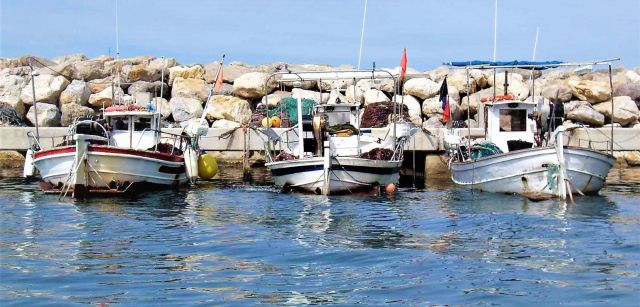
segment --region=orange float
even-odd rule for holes
[[[271,126],[277,128],[281,126],[281,120],[280,118],[276,116],[272,116],[269,121]]]

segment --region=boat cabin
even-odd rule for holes
[[[104,113],[104,116],[111,134],[111,141],[114,146],[118,147],[142,150],[146,150],[154,146],[157,142],[157,133],[153,133],[158,129],[160,115],[159,113],[140,108],[136,110],[119,110],[121,109],[110,110],[107,108]]]
[[[533,147],[534,141],[534,135],[536,131],[536,123],[534,119],[533,114],[536,104],[532,102],[527,102],[507,100],[507,101],[486,102],[487,110],[487,140],[495,144],[504,152],[508,152],[516,150],[529,148]]]

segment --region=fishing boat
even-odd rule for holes
[[[309,108],[303,108],[302,96],[296,97],[297,123],[280,135],[270,127],[259,129],[266,137],[265,144],[267,159],[266,166],[273,176],[276,185],[284,192],[292,190],[327,195],[369,191],[392,184],[397,184],[399,180],[399,171],[402,165],[404,143],[419,129],[402,120],[392,120],[387,128],[388,133],[384,139],[373,136],[372,129],[360,128],[360,104],[335,101],[325,104],[318,104]],[[395,79],[393,75],[385,71],[341,71],[339,72],[299,72],[275,73],[270,78],[277,77],[278,82],[291,82],[296,83],[325,80],[356,80],[364,78],[382,77]]]
[[[462,138],[460,129],[449,129],[444,139],[450,158],[449,166],[452,180],[457,184],[488,192],[509,193],[520,194],[534,199],[556,197],[564,199],[568,196],[573,199],[573,193],[584,194],[597,193],[604,185],[608,173],[615,161],[613,154],[586,148],[564,146],[564,137],[565,127],[561,125],[563,111],[561,103],[551,106],[552,114],[547,114],[544,99],[539,102],[515,100],[508,94],[506,85],[504,95],[484,98],[484,107],[479,107],[480,112],[486,112],[485,139],[473,141],[468,137]],[[464,67],[468,72],[470,68],[502,69],[517,68],[533,69],[584,64],[575,64],[554,62],[504,63],[487,62],[471,64],[467,62],[456,65]],[[609,61],[599,61],[586,64],[593,65],[604,63]]]

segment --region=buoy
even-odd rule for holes
[[[267,128],[269,125],[269,118],[266,117],[262,119],[262,127]]]
[[[271,126],[277,128],[281,126],[281,120],[280,118],[276,116],[272,116],[270,119],[270,122]]]
[[[396,187],[395,184],[391,183],[390,183],[386,185],[385,190],[387,194],[392,194],[396,191]]]
[[[207,153],[199,155],[198,162],[198,176],[203,179],[209,179],[215,176],[218,171],[218,167],[216,159],[212,156]]]

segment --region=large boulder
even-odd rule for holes
[[[99,79],[95,79],[87,82],[90,92],[93,94],[99,93],[108,87],[115,86],[115,85],[111,77],[107,77],[105,78]]]
[[[253,72],[257,72],[257,68],[240,62],[231,62],[230,64],[224,65],[223,74],[224,78],[224,82],[233,83],[238,78],[243,75]],[[211,73],[209,77],[211,80]]]
[[[334,89],[329,92],[328,104],[332,104],[343,103],[347,102],[347,98],[337,90]]]
[[[152,103],[154,103],[156,108],[161,114],[164,119],[168,118],[171,114],[171,108],[168,100],[164,98],[158,97],[154,98],[152,98]]]
[[[35,110],[37,108],[38,125],[41,127],[56,127],[60,126],[61,114],[57,106],[52,104],[46,103],[37,103],[35,109],[33,105],[29,109],[26,116],[27,120],[34,126],[36,122],[36,114]]]
[[[183,122],[194,118],[198,118],[202,115],[203,109],[201,101],[197,99],[192,98],[178,97],[172,97],[169,103],[171,109],[171,113],[173,118],[176,122]]]
[[[567,113],[566,118],[575,122],[576,121],[582,122],[594,126],[600,126],[604,125],[605,121],[605,116],[594,109],[590,105],[586,104],[585,105],[581,105]]]
[[[72,54],[55,57],[51,60],[54,62],[58,64],[69,63],[71,64],[77,62],[88,60],[88,59],[85,55],[81,53],[76,53],[78,54]]]
[[[282,91],[277,91],[263,97],[261,103],[268,103],[269,107],[274,107],[281,102],[284,98],[292,96],[290,92]]]
[[[216,120],[211,124],[211,128],[219,128],[232,129],[237,128],[241,126],[241,123],[224,119],[218,119],[220,120]]]
[[[440,83],[444,78],[446,76],[450,73],[450,69],[445,66],[441,66],[429,71],[424,72],[430,77],[428,78],[436,82]]]
[[[566,102],[570,101],[573,95],[572,88],[565,81],[557,80],[546,84],[542,90],[541,95],[545,98],[553,102]]]
[[[152,96],[157,96],[159,97],[161,93],[162,88],[162,96],[169,96],[169,88],[167,84],[160,81],[149,82],[147,81],[135,81],[128,87],[127,92],[130,95],[135,96],[136,93],[143,92],[147,92],[152,94]]]
[[[272,77],[269,82],[269,83],[265,85],[270,75],[266,73],[260,72],[250,72],[252,73],[247,73],[235,79],[233,86],[234,90],[234,94],[239,97],[249,99],[257,99],[262,97],[272,92],[276,87],[276,81]]]
[[[75,79],[87,81],[104,78],[111,74],[111,71],[105,70],[104,65],[106,58],[102,58],[98,59],[95,59],[80,61],[72,63],[72,72],[71,76]]]
[[[212,62],[203,66],[204,72],[204,73],[203,77],[206,83],[214,83],[216,82],[216,78],[220,69],[220,62],[216,61]],[[224,81],[224,76],[226,73],[223,68],[222,73],[223,71],[223,79]]]
[[[566,114],[571,112],[579,107],[583,106],[587,106],[591,107],[591,104],[585,101],[577,100],[573,100],[569,102],[563,104],[564,108],[564,113]]]
[[[73,123],[76,118],[82,116],[91,116],[95,115],[95,111],[91,108],[74,103],[69,103],[61,105],[61,126],[68,126]]]
[[[70,83],[67,79],[61,76],[44,75],[40,75],[34,77],[35,83],[35,90],[36,102],[40,102],[53,104],[57,104],[59,98],[61,93]],[[22,89],[20,97],[24,103],[30,105],[33,103],[32,86],[31,81]]]
[[[0,169],[19,168],[23,167],[25,161],[25,157],[21,154],[19,152],[13,151],[0,151]]]
[[[421,102],[413,96],[409,95],[396,95],[394,98],[396,102],[407,107],[410,121],[418,126],[422,126],[422,117]]]
[[[623,84],[622,84],[614,89],[614,95],[617,96],[628,96],[632,99],[637,103],[640,103],[640,82],[631,82]]]
[[[429,118],[438,115],[443,115],[444,111],[442,107],[442,101],[440,101],[440,95],[424,100],[422,104],[422,113]],[[453,98],[449,97],[449,104],[451,113],[453,118],[457,118],[461,116],[457,101],[453,100]]]
[[[371,88],[371,89],[366,90],[364,94],[364,104],[367,105],[372,103],[381,102],[389,102],[391,101],[389,97],[383,92],[380,90]]]
[[[0,78],[0,102],[8,105],[12,107],[21,118],[25,115],[26,111],[25,109],[24,102],[20,98],[22,88],[24,88],[26,84],[25,78],[19,76],[7,75],[2,75]]]
[[[433,97],[438,94],[440,88],[439,84],[429,79],[425,78],[414,78],[405,82],[403,86],[403,93],[406,95],[412,95],[424,100],[425,99]]]
[[[176,77],[173,83],[171,94],[173,98],[174,97],[194,98],[203,101],[207,98],[207,94],[205,92],[205,81],[202,79],[189,78],[187,79],[180,77]]]
[[[359,86],[355,85],[349,85],[346,90],[345,94],[348,102],[351,103],[363,103],[364,101],[364,95],[366,90],[363,88]]]
[[[59,101],[61,105],[69,104],[86,105],[91,94],[89,87],[85,81],[79,80],[73,80],[60,95]]]
[[[173,82],[179,77],[185,79],[199,79],[204,80],[204,68],[200,65],[195,65],[190,67],[186,66],[176,66],[169,68],[169,85],[173,87]]]
[[[468,87],[470,94],[475,93],[477,88],[477,83],[473,76],[472,77],[470,73],[468,79],[465,72],[461,71],[455,71],[452,75],[447,76],[447,80],[448,86],[452,86],[457,88],[456,89],[462,94],[466,95]]]
[[[115,96],[116,100],[124,96],[124,92],[121,88],[117,87],[107,87],[98,93],[90,95],[88,102],[92,107],[98,108],[103,106],[108,107],[112,105],[114,96]],[[115,92],[111,89],[115,89]]]
[[[620,96],[613,99],[614,107],[613,122],[621,124],[623,126],[634,123],[640,116],[640,111],[634,101],[630,97],[626,96]],[[612,103],[610,99],[609,101],[604,102],[600,103],[594,105],[594,109],[603,114],[609,119],[612,117],[611,114]]]
[[[136,65],[150,62],[152,60],[156,58],[152,56],[145,55],[129,58],[123,58],[108,60],[105,61],[104,65],[104,69],[108,71],[122,71],[125,66],[130,65]]]
[[[322,95],[320,92],[316,91],[306,90],[298,88],[294,88],[291,93],[292,97],[296,98],[300,96],[303,99],[307,99],[315,101],[319,104],[324,104],[328,102],[330,94],[326,92],[322,92]]]
[[[209,103],[209,105],[205,111],[206,117],[209,121],[224,119],[241,123],[248,123],[251,118],[252,113],[251,108],[251,104],[246,100],[232,96],[214,95]]]
[[[577,98],[584,101],[588,101],[591,103],[597,103],[605,101],[610,99],[610,95],[611,91],[609,83],[605,81],[599,80],[594,80],[582,79],[578,77],[571,77],[568,81],[568,85],[571,87],[573,95]]]
[[[508,85],[507,89],[507,93],[517,100],[523,100],[527,98],[530,93],[530,89],[526,82],[523,79],[522,75],[515,73],[509,73],[507,79]],[[505,87],[505,73],[499,73],[495,75],[496,79],[495,84],[496,91],[496,95],[503,95]],[[488,84],[492,87],[494,86],[493,75],[492,73],[488,79]],[[493,89],[491,89],[491,95],[488,97],[493,97]]]
[[[437,114],[432,117],[428,118],[423,124],[422,127],[425,128],[441,128],[445,127],[444,123],[443,122],[443,117],[441,114]]]

